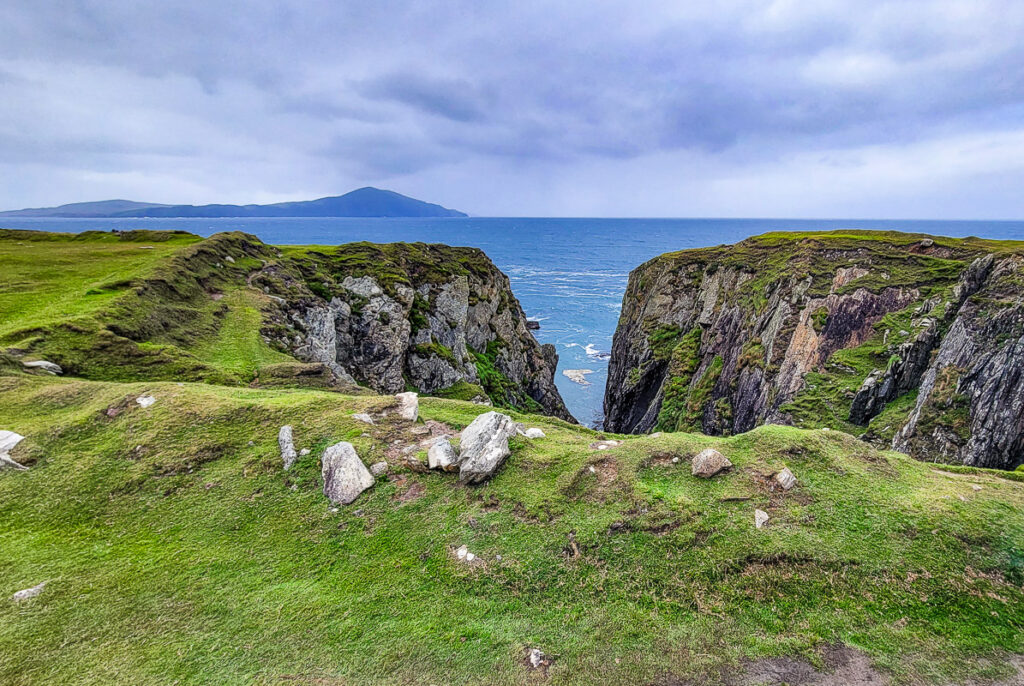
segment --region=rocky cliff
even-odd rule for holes
[[[733,245],[666,254],[644,264],[631,274],[613,347],[605,399],[606,427],[609,431],[696,430],[714,435],[745,432],[764,422],[844,429],[927,460],[1011,469],[1024,462],[1024,308],[1020,301],[1024,247],[1021,243],[947,238],[887,232],[842,231],[838,232],[765,234]]]
[[[356,243],[329,250],[319,249],[292,253],[283,263],[270,264],[251,276],[249,282],[271,296],[277,306],[268,308],[264,333],[272,343],[300,359],[327,365],[338,379],[366,386],[380,393],[394,393],[411,388],[423,393],[468,399],[488,399],[497,405],[542,413],[571,420],[553,380],[558,357],[553,345],[539,345],[526,326],[526,317],[511,291],[508,279],[479,249],[422,244],[386,244]]]

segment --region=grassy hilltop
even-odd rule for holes
[[[216,328],[195,327],[190,342],[132,343],[176,372],[133,381],[134,363],[99,380],[25,374],[11,356],[0,366],[0,427],[27,436],[10,456],[31,469],[0,473],[0,684],[363,684],[815,683],[819,672],[843,681],[866,676],[904,684],[950,684],[991,677],[1010,685],[1024,670],[1024,548],[1024,485],[1019,474],[931,465],[874,448],[842,432],[767,426],[731,438],[682,433],[642,436],[605,435],[549,417],[508,412],[547,437],[512,439],[512,455],[493,479],[481,486],[463,486],[452,473],[415,471],[401,454],[439,426],[459,431],[488,408],[451,399],[422,398],[418,423],[389,414],[370,427],[351,415],[386,412],[394,397],[301,388],[244,387],[256,370],[279,355],[258,336],[260,292],[238,288],[207,308],[238,298]],[[112,237],[38,239],[7,233],[0,243],[0,348],[61,343],[52,333],[75,319],[85,340],[113,323],[110,312],[144,313],[147,300],[121,283],[161,271],[178,250],[197,249],[195,236],[148,237],[145,251]],[[332,508],[323,495],[319,459],[326,446],[350,440],[365,463],[389,462],[389,472],[348,507]],[[709,481],[691,476],[690,459],[706,446],[719,449],[735,467]],[[284,424],[293,425],[297,447],[311,450],[284,472],[276,435]],[[796,489],[773,488],[772,475],[785,466],[798,477]],[[12,593],[46,581],[44,592],[27,602],[8,601]],[[536,647],[548,661],[534,670],[526,656]],[[478,557],[469,565],[454,554],[463,544]],[[754,509],[769,513],[768,525],[754,528]],[[100,361],[116,359],[114,348],[95,348]],[[149,408],[135,402],[145,394],[157,399]],[[622,443],[598,450],[602,438]]]

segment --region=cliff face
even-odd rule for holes
[[[1013,243],[878,232],[846,231],[800,234],[766,234],[734,245],[666,254],[639,267],[631,274],[613,347],[605,399],[606,429],[613,431],[688,430],[716,434],[743,433],[764,422],[844,429],[923,459],[1011,469],[1024,461],[1024,311],[1019,303],[1023,246]]]
[[[270,341],[299,359],[326,364],[340,380],[365,385],[380,393],[396,393],[411,387],[423,393],[468,399],[488,399],[495,404],[572,420],[553,382],[557,359],[553,345],[540,346],[526,327],[526,318],[505,277],[479,249],[420,244],[377,244],[360,243],[342,246],[333,251],[311,251],[289,257],[286,267],[271,265],[253,275],[249,281],[269,294],[278,306],[271,309],[264,332]]]

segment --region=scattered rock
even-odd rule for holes
[[[399,416],[408,421],[416,421],[418,417],[418,394],[414,392],[399,393],[395,396],[399,401],[399,406],[398,410]]]
[[[601,440],[589,444],[589,448],[593,450],[605,450],[616,447],[622,444],[622,441],[616,440]]]
[[[25,437],[12,431],[0,430],[0,469],[9,468],[27,472],[28,468],[13,460],[9,455],[10,451],[22,441]]]
[[[352,418],[358,421],[371,425],[375,425],[374,419],[369,414],[365,413],[357,413],[352,415]]]
[[[225,256],[225,261],[229,263],[234,264],[235,262],[234,258],[229,255],[230,256]]]
[[[486,479],[493,475],[510,453],[508,440],[516,434],[516,424],[509,416],[492,411],[478,416],[462,433],[459,458],[460,472],[460,482],[477,483]]]
[[[353,445],[347,442],[339,442],[327,448],[323,455],[322,475],[324,482],[323,493],[333,503],[346,505],[351,503],[364,491],[371,487],[375,482],[374,478],[358,456]]]
[[[680,460],[681,459],[677,456],[675,457],[673,457],[671,461],[672,461],[673,464],[678,464]]]
[[[41,594],[45,587],[47,582],[44,581],[36,586],[16,592],[11,597],[12,601],[19,602],[33,598]]]
[[[419,458],[418,454],[414,451],[409,453],[405,454],[403,461],[407,468],[414,472],[421,473],[425,473],[429,471],[429,465]],[[416,449],[418,446],[409,446],[409,448]]]
[[[386,473],[388,469],[388,463],[385,461],[380,461],[375,463],[370,467],[370,471],[373,476],[378,476],[382,475]]]
[[[980,491],[982,490],[982,486],[978,485],[974,484],[976,485],[972,485],[972,489],[975,491]]]
[[[710,448],[706,448],[693,458],[691,471],[693,476],[704,478],[710,478],[718,474],[724,470],[730,469],[733,465],[728,459],[717,450]]]
[[[311,451],[310,450],[309,448],[304,448],[299,451],[299,456],[302,457],[309,455]]]
[[[136,402],[139,406],[143,408],[147,408],[151,406],[156,402],[156,398],[151,395],[145,395],[137,398]]]
[[[438,469],[446,471],[457,471],[459,458],[447,437],[436,438],[428,451],[428,465],[430,469]]]
[[[278,440],[280,452],[284,467],[286,471],[294,464],[297,458],[297,454],[294,448],[292,426],[286,425],[279,430]]]
[[[528,428],[523,434],[526,438],[533,439],[543,438],[547,435],[539,428]]]
[[[797,485],[797,481],[795,477],[788,467],[783,469],[775,475],[775,481],[781,486],[784,491],[790,490]]]
[[[756,509],[754,515],[755,528],[759,529],[763,528],[770,518],[768,514],[760,509]]]
[[[545,664],[545,657],[543,652],[536,648],[531,648],[528,653],[528,661],[532,669],[537,669],[541,667]]]
[[[36,360],[38,361],[22,362],[24,368],[31,369],[37,369],[53,375],[59,375],[63,373],[62,368],[57,364],[44,360]]]
[[[477,559],[476,555],[468,550],[468,546],[462,545],[455,551],[456,557],[459,561],[469,564],[472,563]]]

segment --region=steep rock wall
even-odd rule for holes
[[[879,232],[844,231],[800,234],[766,234],[734,245],[664,254],[632,272],[614,340],[605,400],[606,430],[621,432],[683,430],[719,434],[742,433],[764,422],[844,429],[923,458],[1010,469],[1021,463],[1024,438],[1021,317],[1018,301],[1021,258],[1018,244]]]

